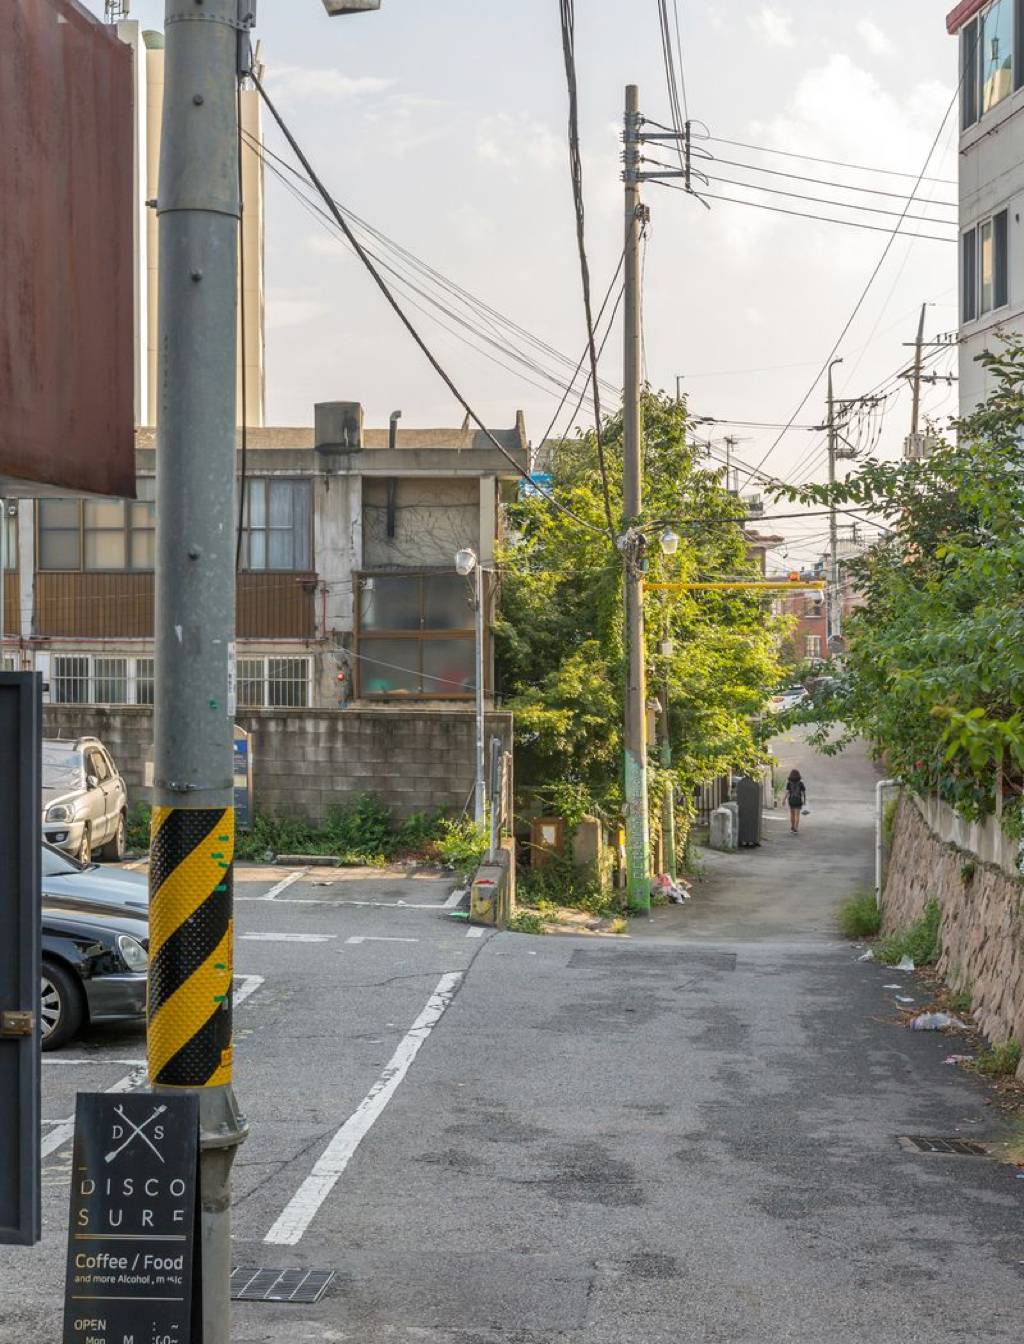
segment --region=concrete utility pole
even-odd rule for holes
[[[236,93],[239,70],[249,67],[248,32],[254,21],[254,0],[166,0],[163,129],[159,189],[159,435],[157,481],[154,798],[150,876],[149,1075],[153,1090],[197,1091],[199,1102],[203,1344],[229,1344],[230,1172],[235,1153],[247,1130],[232,1093],[233,880],[234,830],[232,741],[235,616],[235,458],[237,275],[240,214]]]
[[[637,526],[642,512],[641,306],[640,269],[640,245],[646,214],[639,197],[640,118],[638,87],[630,85],[626,90],[624,142],[625,184],[624,336],[623,513],[623,536],[619,538],[624,560],[628,673],[625,713],[625,783],[628,904],[637,910],[650,909],[650,840],[648,796],[646,661],[643,601],[644,539]]]
[[[837,509],[834,497],[830,501],[830,517],[829,524],[830,548],[829,605],[829,637],[833,640],[842,636],[842,596],[840,588],[840,574],[838,554],[838,530]],[[838,438],[835,416],[835,403],[833,385],[833,368],[844,361],[840,357],[831,361],[828,368],[828,408],[827,412],[829,485],[833,492],[836,482],[836,469]]]
[[[923,303],[922,307],[917,335],[915,343],[915,355],[912,388],[911,436],[918,434],[920,408],[923,362],[924,334],[926,317],[927,303]]]

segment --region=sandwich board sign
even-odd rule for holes
[[[201,1283],[198,1229],[198,1099],[194,1094],[123,1093],[78,1094],[72,1171],[63,1344],[201,1344],[202,1318],[199,1302]]]

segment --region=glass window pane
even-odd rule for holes
[[[980,57],[980,67],[982,79],[982,111],[987,112],[996,106],[1013,91],[1013,5],[1011,0],[998,0],[982,18],[982,39]]]
[[[269,658],[267,662],[268,700],[271,707],[280,707],[303,708],[308,707],[308,660],[304,658]]]
[[[1004,211],[994,217],[993,222],[994,270],[994,307],[998,308],[1008,303],[1008,213]]]
[[[54,703],[73,704],[84,704],[89,702],[89,661],[87,657],[79,656],[56,656],[53,665],[53,677],[51,685],[51,698]]]
[[[265,570],[267,566],[266,545],[266,533],[261,531],[249,533],[249,563],[248,568],[252,570]]]
[[[94,531],[85,533],[85,570],[125,569],[125,536],[123,531]]]
[[[248,515],[248,525],[253,528],[260,528],[266,525],[266,481],[255,480],[248,483],[248,496],[249,500]]]
[[[84,505],[84,524],[86,528],[123,528],[125,519],[124,504],[121,500],[85,500]]]
[[[101,704],[128,704],[128,664],[126,658],[96,658],[94,662],[94,702]],[[98,769],[92,772],[99,774]]]
[[[293,520],[292,509],[293,483],[289,481],[271,481],[270,489],[269,526],[274,527],[281,527],[290,528]]]
[[[39,542],[39,561],[40,569],[53,571],[66,570],[78,571],[81,567],[80,546],[80,536],[77,528],[73,530],[49,530],[41,532]]]
[[[138,528],[151,528],[155,526],[155,505],[149,502],[134,502],[129,505],[130,513],[129,519],[132,526]]]
[[[978,108],[979,20],[975,19],[962,30],[961,39],[962,83],[962,129],[966,129],[974,124],[978,118]]]
[[[129,567],[135,570],[152,570],[155,566],[155,534],[152,530],[146,531],[134,530],[131,537],[131,550]]]
[[[237,665],[237,698],[239,706],[251,708],[264,708],[264,661],[260,659],[239,659]]]
[[[393,640],[375,639],[359,641],[359,683],[362,696],[416,694],[420,693],[419,657],[420,643],[419,639]]]
[[[443,639],[439,640],[424,640],[422,645],[424,694],[430,696],[444,696],[456,694],[471,695],[475,693],[475,641],[470,639]]]
[[[361,628],[368,631],[377,630],[412,631],[420,629],[420,581],[418,577],[366,576],[361,582],[360,598],[361,608]]]
[[[993,303],[993,291],[994,285],[992,225],[990,220],[979,226],[980,274],[980,312],[985,313],[991,310]]]
[[[458,575],[427,576],[423,579],[424,599],[424,630],[466,629],[474,627],[475,613],[475,580]]]
[[[154,701],[154,660],[150,658],[138,658],[136,664],[135,703],[141,705],[152,705]]]
[[[54,499],[46,499],[39,502],[40,527],[44,529],[49,528],[60,528],[77,529],[79,525],[79,504],[78,500]]]
[[[292,566],[292,535],[290,531],[272,530],[265,535],[269,538],[269,559],[268,568],[272,570],[290,570]]]
[[[155,477],[147,476],[149,477],[137,477],[136,484],[136,490],[138,501],[155,501],[156,485]]]
[[[962,262],[962,283],[963,319],[966,323],[977,318],[977,232],[972,228],[963,235]]]
[[[312,491],[310,481],[293,482],[293,542],[292,567],[299,572],[312,569],[311,542]]]

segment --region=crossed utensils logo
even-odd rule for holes
[[[132,1132],[120,1146],[107,1153],[104,1159],[107,1164],[111,1163],[122,1153],[138,1140],[147,1145],[163,1165],[165,1159],[151,1138],[145,1131],[156,1119],[167,1111],[166,1105],[157,1106],[150,1115],[138,1125],[126,1114],[122,1105],[117,1105],[115,1112]]]

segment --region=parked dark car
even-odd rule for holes
[[[91,862],[94,853],[111,860],[121,860],[125,851],[127,820],[127,791],[123,780],[107,749],[94,736],[75,739],[48,739],[43,742],[42,774],[43,837],[47,842],[75,855],[85,863]]]
[[[96,865],[83,865],[50,846],[42,846],[42,977],[40,1016],[43,1050],[55,1050],[72,1039],[89,1023],[145,1020],[148,960],[148,892],[146,879],[137,873],[99,869]]]

